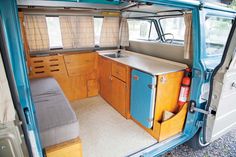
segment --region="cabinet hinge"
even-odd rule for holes
[[[149,122],[153,122],[154,120],[155,119],[148,118],[147,121]]]
[[[148,84],[148,86],[150,89],[154,89],[158,86],[155,84]]]
[[[209,110],[205,110],[200,108],[197,108],[196,105],[195,101],[190,101],[190,106],[189,111],[192,113],[197,112],[207,115],[216,115],[216,110],[212,109],[214,108],[209,108]]]

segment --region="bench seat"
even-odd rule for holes
[[[69,102],[63,93],[57,81],[53,78],[41,78],[39,79],[33,79],[30,81],[32,94],[36,112],[37,119],[39,127],[42,144],[44,148],[50,146],[74,139],[79,137],[79,124],[76,115],[71,106]]]

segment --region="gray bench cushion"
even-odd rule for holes
[[[34,79],[30,81],[32,94],[36,110],[36,114],[39,126],[41,139],[42,139],[42,143],[43,147],[46,147],[70,140],[79,137],[79,126],[78,121],[76,115],[67,99],[64,95],[59,85],[54,78],[43,78],[41,79]]]

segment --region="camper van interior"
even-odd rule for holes
[[[40,134],[42,146],[47,157],[53,157],[59,154],[90,157],[95,156],[125,156],[132,155],[154,144],[163,142],[181,134],[184,129],[188,106],[186,102],[189,97],[190,80],[186,82],[184,94],[180,92],[183,78],[191,78],[191,67],[193,63],[193,42],[194,38],[192,20],[192,11],[187,9],[149,3],[133,2],[117,5],[109,5],[88,3],[63,6],[58,3],[44,3],[32,5],[18,3],[18,10],[26,61],[31,88]],[[209,52],[222,54],[222,48],[228,36],[224,38],[217,38],[216,44],[208,44]],[[217,30],[217,22],[219,18],[210,17],[208,21],[209,28],[215,28],[208,30],[220,34],[228,34],[230,30]],[[213,40],[213,33],[209,32],[209,40]],[[226,24],[232,21],[223,20]]]

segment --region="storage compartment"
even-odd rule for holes
[[[97,53],[93,52],[88,52],[86,53],[64,54],[57,55],[53,55],[41,57],[31,57],[30,60],[31,71],[30,72],[30,78],[34,78],[51,77],[55,78],[60,85],[67,98],[71,101],[84,98],[98,95],[99,86],[98,79],[98,74]]]
[[[154,136],[159,142],[164,140],[181,132],[183,128],[185,121],[187,110],[187,103],[183,106],[181,110],[179,111],[178,105],[178,101],[180,90],[182,79],[183,79],[184,71],[181,71],[177,72],[161,75],[158,76],[158,83],[156,97],[156,102],[154,124],[153,130]],[[165,111],[170,117],[169,118],[165,116],[164,115]],[[162,120],[164,116],[168,120]]]
[[[126,66],[123,65],[116,62],[112,62],[112,75],[125,82],[126,82]]]
[[[68,73],[69,76],[75,76],[88,74],[92,73],[95,67],[95,61],[96,53],[92,52],[90,53],[86,53],[82,54],[66,55],[64,57],[65,63]]]
[[[162,122],[156,122],[156,129],[160,131],[157,131],[157,139],[159,142],[164,140],[170,137],[182,132],[184,125],[186,117],[187,109],[187,103],[186,103],[181,110],[172,117],[169,119]]]
[[[182,79],[183,77],[184,71],[180,71],[151,77],[152,76],[134,69],[132,72],[131,97],[131,113],[132,119],[149,133],[156,139],[160,142],[175,135],[182,132],[184,125],[186,117],[187,109],[187,103],[183,105],[182,109],[179,112],[178,104],[178,100],[181,84]],[[154,112],[152,112],[152,108],[154,108]],[[153,94],[154,90],[156,93]]]
[[[111,104],[112,102],[112,95],[111,91],[112,93],[111,84],[111,73],[112,61],[108,59],[103,57],[99,57],[99,79],[100,87],[100,91],[99,91],[101,96],[109,103]]]
[[[126,82],[125,84],[124,82],[120,80],[115,77],[112,77],[112,102],[111,104],[119,113],[125,117],[126,117],[126,91],[127,93],[126,88],[127,90],[126,86]]]
[[[93,96],[99,95],[98,94],[98,89],[99,89],[98,85],[99,87],[98,82],[96,79],[90,79],[92,80],[88,80],[87,83],[88,93],[88,97]]]
[[[143,126],[147,128],[152,128],[153,124],[154,115],[155,99],[155,93],[156,87],[155,89],[156,83],[156,76],[137,70],[133,69],[135,70],[132,70],[131,93],[131,108],[130,106],[131,112],[131,116]]]
[[[127,78],[130,78],[130,68],[127,66],[116,62],[111,60],[104,57],[99,57],[99,64],[100,74],[99,76],[100,90],[99,92],[102,97],[115,109],[123,116],[126,118],[130,118],[130,112],[129,114],[130,108],[130,80]]]

